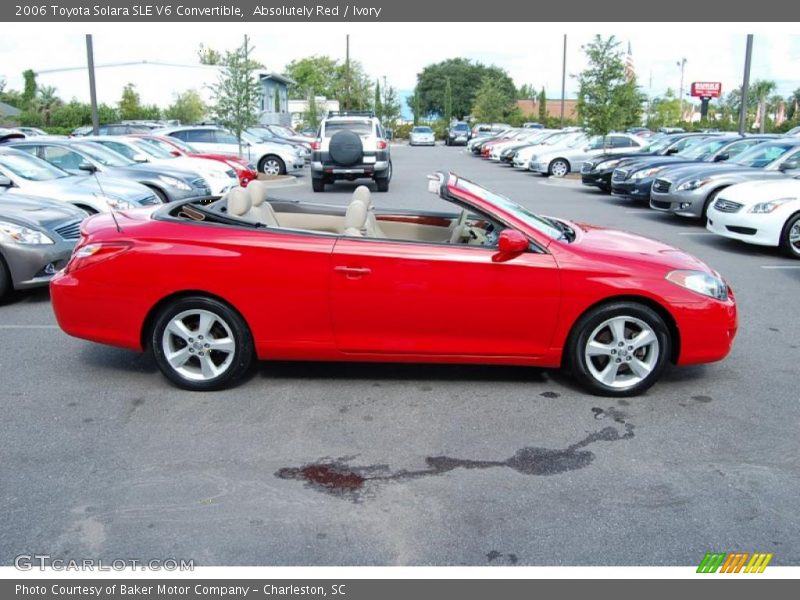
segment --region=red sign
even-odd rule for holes
[[[691,84],[691,96],[696,97],[716,98],[721,96],[721,82],[695,82]]]

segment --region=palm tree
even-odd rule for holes
[[[758,113],[760,116],[760,132],[765,133],[767,106],[767,98],[773,93],[776,88],[776,84],[774,81],[758,80],[751,85],[751,93],[758,106]]]
[[[62,102],[56,93],[56,88],[52,86],[42,86],[38,91],[35,103],[36,109],[42,117],[45,126],[49,126],[52,112],[56,107],[60,106]]]

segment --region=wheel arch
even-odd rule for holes
[[[598,301],[586,307],[573,322],[565,339],[562,352],[561,367],[567,366],[566,362],[568,357],[567,349],[571,343],[573,338],[577,333],[577,325],[585,315],[594,310],[603,306],[620,302],[638,303],[655,311],[664,321],[669,331],[672,344],[670,360],[675,365],[680,355],[681,343],[680,333],[675,318],[665,306],[653,298],[636,294],[623,294],[621,295],[608,297]]]
[[[194,296],[201,296],[215,300],[224,304],[241,317],[252,337],[253,332],[249,321],[235,305],[227,299],[217,294],[199,289],[184,290],[171,293],[157,301],[149,310],[144,319],[140,331],[140,344],[142,349],[145,350],[149,347],[149,338],[155,323],[157,316],[162,309],[170,303],[183,298]]]

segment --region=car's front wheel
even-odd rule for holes
[[[582,317],[575,326],[568,345],[566,361],[577,381],[591,392],[599,395],[620,397],[637,395],[645,391],[657,381],[666,366],[671,354],[671,338],[669,330],[661,316],[649,307],[632,302],[615,302],[595,308]]]
[[[570,172],[570,168],[569,164],[566,160],[562,159],[557,159],[552,161],[549,167],[549,175],[560,178],[564,177]]]
[[[241,316],[227,305],[215,299],[202,296],[190,296],[173,301],[163,308],[155,319],[150,338],[150,345],[158,367],[167,378],[180,387],[192,391],[207,391],[228,387],[243,375],[251,365],[254,357],[254,346],[249,329]]]
[[[788,219],[782,231],[780,243],[781,249],[789,256],[796,259],[800,259],[800,213],[797,213]]]
[[[261,159],[259,166],[259,172],[272,176],[282,175],[286,173],[286,167],[284,162],[279,156],[269,155]]]

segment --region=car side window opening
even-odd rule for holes
[[[46,146],[42,148],[42,155],[44,159],[50,163],[67,171],[71,171],[78,170],[81,165],[86,161],[77,153],[66,148]]]

